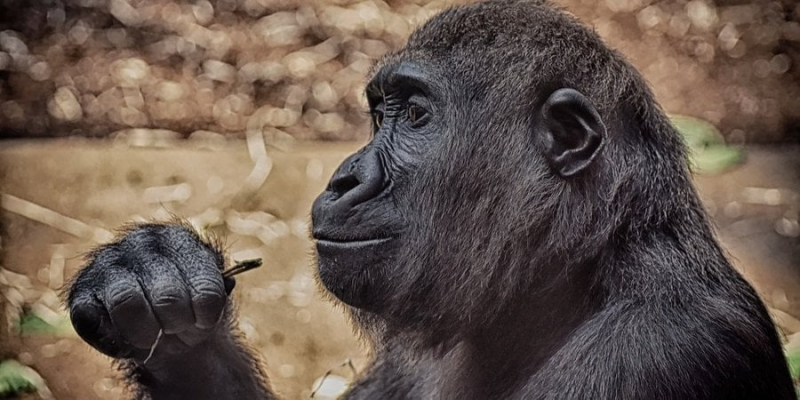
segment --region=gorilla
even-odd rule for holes
[[[691,182],[684,145],[640,75],[592,31],[541,0],[495,0],[447,9],[417,29],[402,49],[381,59],[365,87],[372,119],[372,141],[342,163],[312,208],[312,235],[316,245],[318,281],[346,308],[374,349],[374,359],[343,398],[350,399],[792,399],[796,398],[777,332],[762,302],[725,257]],[[227,264],[221,249],[183,223],[147,223],[129,227],[117,239],[94,250],[68,290],[67,300],[73,325],[81,337],[100,352],[117,359],[141,399],[270,399],[275,397],[255,354],[238,335],[229,295],[236,282],[220,273]]]

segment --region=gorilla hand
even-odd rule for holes
[[[101,246],[93,252],[87,265],[74,279],[68,292],[68,305],[73,325],[80,336],[99,351],[114,358],[131,359],[137,364],[157,365],[174,358],[215,335],[227,333],[227,324],[221,322],[226,311],[227,298],[235,283],[232,278],[224,279],[221,274],[225,261],[221,253],[185,224],[141,224],[131,228],[117,241]]]

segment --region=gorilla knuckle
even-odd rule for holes
[[[116,308],[134,305],[145,301],[143,294],[139,291],[137,289],[134,282],[127,282],[112,285],[108,287],[106,300],[108,308]]]
[[[155,308],[161,310],[170,310],[181,306],[186,302],[186,298],[174,290],[166,289],[151,293],[152,305]]]
[[[221,310],[224,306],[227,300],[225,295],[224,290],[217,290],[217,288],[213,288],[205,287],[207,288],[198,289],[192,299],[195,307],[202,310],[211,311]]]
[[[92,310],[96,307],[96,301],[92,295],[90,291],[85,288],[76,288],[74,286],[68,298],[68,305],[71,311],[74,310],[79,310],[82,312],[88,312]]]
[[[224,293],[224,286],[221,274],[215,271],[208,271],[208,273],[196,274],[191,281],[191,285],[195,291],[202,293],[207,293],[220,294]]]

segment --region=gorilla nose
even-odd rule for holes
[[[385,189],[385,176],[380,159],[375,151],[368,151],[363,153],[358,153],[352,156],[343,163],[331,179],[328,189],[333,195],[333,207],[345,209],[350,208],[376,197]]]

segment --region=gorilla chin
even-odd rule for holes
[[[367,311],[377,313],[383,308],[387,295],[388,285],[386,285],[386,261],[397,251],[399,239],[388,237],[364,240],[342,241],[317,238],[315,234],[318,263],[318,275],[320,281],[330,293],[347,305]]]

